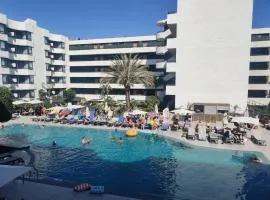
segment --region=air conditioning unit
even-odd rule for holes
[[[14,68],[16,68],[17,64],[15,63],[11,63],[11,66]]]
[[[54,90],[50,92],[53,94],[54,96],[56,93]]]
[[[50,59],[51,57],[53,60],[54,56],[55,55],[50,55]]]
[[[13,48],[10,48],[10,51],[14,53],[15,53],[16,50],[15,47],[11,47]]]
[[[15,32],[10,32],[10,36],[14,37],[15,36]]]
[[[13,96],[16,98],[18,98],[18,93],[13,93]]]
[[[56,69],[53,67],[51,67],[51,71],[54,71]]]
[[[50,43],[50,46],[53,47],[54,45],[54,43]]]
[[[55,79],[51,79],[51,82],[54,83],[55,83]]]
[[[12,78],[12,82],[15,83],[19,82],[18,81],[17,78]]]

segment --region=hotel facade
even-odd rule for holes
[[[222,105],[227,104],[232,107],[236,105],[245,110],[247,104],[258,105],[267,105],[270,100],[269,96],[270,87],[269,83],[270,69],[270,29],[252,29],[252,20],[253,0],[180,0],[178,4],[178,12],[168,13],[166,18],[157,22],[162,31],[149,36],[127,37],[96,39],[80,39],[72,40],[62,35],[52,34],[48,30],[38,27],[37,23],[30,19],[21,22],[8,19],[4,14],[0,14],[0,59],[1,63],[0,84],[10,88],[15,98],[31,99],[38,98],[38,90],[43,89],[48,90],[51,95],[61,94],[65,89],[70,88],[74,89],[79,97],[84,97],[88,100],[94,100],[101,99],[102,88],[99,82],[100,78],[106,76],[106,70],[111,64],[115,56],[121,54],[137,54],[143,57],[142,61],[156,76],[156,84],[152,87],[146,87],[140,84],[135,84],[131,91],[131,98],[143,101],[149,96],[157,96],[164,104],[168,104],[172,107],[186,106],[192,104],[211,104]],[[125,100],[125,93],[123,87],[116,84],[110,84],[111,89],[110,94],[115,100]]]

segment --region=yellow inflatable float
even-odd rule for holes
[[[126,136],[130,137],[134,137],[137,136],[138,132],[138,131],[134,129],[131,129],[126,131]]]

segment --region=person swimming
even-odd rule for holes
[[[251,157],[251,161],[255,163],[261,163],[262,161],[261,160],[257,155],[253,154]]]
[[[23,123],[22,122],[21,127],[24,127],[26,125]]]
[[[91,144],[92,140],[91,142],[91,139],[87,139],[84,137],[86,136],[82,137],[81,143],[84,145],[87,144]]]
[[[54,146],[56,146],[56,142],[54,140],[52,144]]]
[[[119,144],[122,144],[123,142],[123,140],[121,136],[118,141]]]
[[[111,142],[115,142],[115,137],[113,136],[112,135]]]

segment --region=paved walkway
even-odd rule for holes
[[[68,188],[56,186],[42,184],[30,182],[21,183],[21,181],[16,181],[1,188],[0,189],[0,197],[5,196],[6,196],[8,200],[90,200],[88,199],[95,200],[136,200],[132,198],[130,198],[117,196],[108,194],[100,195],[90,195],[87,191],[79,193],[74,192],[71,188]]]

